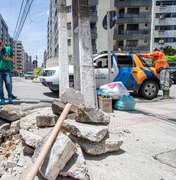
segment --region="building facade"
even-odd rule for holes
[[[153,37],[152,39],[153,41],[151,45],[153,48],[159,46],[164,47],[168,46],[172,46],[175,50],[176,48],[176,7],[176,1],[174,0],[154,0],[153,13]]]
[[[13,50],[15,57],[15,59],[13,69],[14,75],[18,76],[19,75],[23,73],[24,71],[24,54],[25,56],[24,52],[23,45],[21,41],[18,41],[14,42]]]
[[[176,49],[176,25],[174,24],[176,19],[176,1],[174,0],[169,1],[169,0],[114,0],[89,0],[90,16],[90,23],[92,42],[92,47],[93,53],[95,53],[103,51],[107,51],[108,47],[108,32],[106,28],[104,28],[104,23],[107,23],[106,19],[106,15],[108,11],[114,11],[116,15],[112,18],[116,18],[116,23],[110,30],[110,35],[111,49],[114,51],[122,51],[127,52],[131,51],[142,52],[147,52],[152,51],[155,47],[162,46],[171,46]],[[50,0],[50,13],[48,21],[48,46],[47,53],[48,57],[46,63],[50,60],[49,66],[58,65],[58,23],[57,0]],[[70,62],[72,64],[73,54],[72,24],[72,0],[67,0],[67,20],[68,40],[67,38],[68,46],[68,54]]]
[[[5,44],[9,44],[9,40],[8,27],[5,21],[1,15],[0,13],[0,36],[3,40]]]

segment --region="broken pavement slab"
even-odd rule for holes
[[[58,119],[58,116],[53,114],[48,114],[46,115],[40,115],[36,116],[36,123],[38,127],[51,127],[55,126],[56,123]]]
[[[159,154],[154,157],[154,159],[158,160],[159,162],[170,166],[174,168],[176,168],[176,149],[172,150],[165,152]]]
[[[101,124],[108,125],[110,122],[110,116],[101,110],[97,108],[91,108],[81,107],[83,108],[78,108],[78,111],[76,113],[76,118],[75,116],[76,121],[84,123],[88,123]]]
[[[47,179],[51,180],[56,179],[56,178],[61,170],[63,169],[66,164],[70,159],[72,156],[76,151],[76,147],[74,143],[72,142],[70,138],[62,133],[59,133],[55,141],[55,142],[47,155],[40,169],[39,170],[42,176]],[[45,136],[38,144],[38,145],[35,150],[33,158],[34,162],[38,155],[39,155],[44,144],[45,143],[48,136]]]
[[[19,108],[13,105],[4,105],[0,110],[0,118],[3,118],[4,119],[12,122],[18,120],[23,117],[26,116],[26,113],[24,112]]]
[[[100,142],[91,142],[82,138],[79,138],[70,134],[69,136],[75,143],[79,144],[82,149],[88,154],[95,155],[99,155],[104,154],[108,152],[112,152],[117,151],[119,150],[123,142],[122,138],[121,138],[117,135],[116,135],[109,133],[108,133],[106,137]]]
[[[71,120],[67,119],[68,120],[65,120],[62,126],[63,126],[63,128],[70,132],[72,134],[78,137],[89,140],[94,142],[98,142],[102,140],[104,138],[108,131],[108,127],[103,125],[98,125],[83,123],[76,122],[75,120]]]
[[[56,99],[54,100],[53,100],[51,108],[52,108],[53,114],[58,115],[60,115],[62,112],[66,104],[64,103],[62,103],[64,102],[59,99],[58,100]],[[77,111],[77,107],[73,105],[72,104],[70,111],[72,113],[73,113]]]
[[[59,174],[63,176],[68,176],[72,177],[76,179],[83,180],[89,180],[90,178],[88,174],[88,170],[86,166],[86,162],[83,155],[82,151],[79,145],[77,143],[76,145],[76,151],[75,153],[67,163],[65,167],[63,168]]]

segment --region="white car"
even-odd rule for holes
[[[101,54],[95,57],[94,58],[94,70],[96,82],[96,87],[98,88],[102,85],[107,84],[109,80],[108,75],[108,55],[107,53],[105,54]],[[58,92],[59,90],[59,66],[55,66],[57,67],[51,67],[43,69],[39,78],[41,83],[45,86],[48,87],[49,87],[50,90],[54,92]],[[112,55],[112,60],[111,77],[111,81],[115,78],[118,73],[118,70],[116,61],[115,56]],[[74,78],[74,67],[73,65],[69,65],[69,80],[71,88],[73,86]]]

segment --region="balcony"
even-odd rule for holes
[[[121,24],[122,22],[122,24],[127,23],[147,23],[151,22],[151,13],[142,12],[138,14],[124,13],[126,14],[118,14],[117,24]]]
[[[149,45],[145,45],[141,46],[143,45],[139,46],[138,45],[134,46],[134,45],[120,46],[116,45],[112,48],[114,48],[114,51],[118,51],[119,47],[123,52],[128,52],[132,51],[139,52],[149,52],[150,50],[150,46]]]
[[[114,6],[119,7],[117,8],[121,7],[119,8],[124,7],[135,7],[148,6],[146,7],[151,6],[152,6],[152,0],[123,0],[125,1],[119,0],[115,0]]]
[[[93,6],[98,4],[98,0],[88,0],[89,4],[89,6]]]
[[[130,40],[135,40],[142,39],[146,39],[146,40],[150,38],[150,30],[146,29],[141,29],[139,30],[124,30],[114,31],[114,39],[117,40],[125,40],[123,39]]]

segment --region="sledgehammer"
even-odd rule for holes
[[[54,142],[61,128],[62,124],[66,117],[69,112],[70,109],[72,105],[73,104],[67,103],[64,109],[55,125],[52,131],[51,132],[51,133],[43,147],[40,154],[39,155],[32,167],[27,175],[26,180],[33,180],[35,177],[45,158]]]

